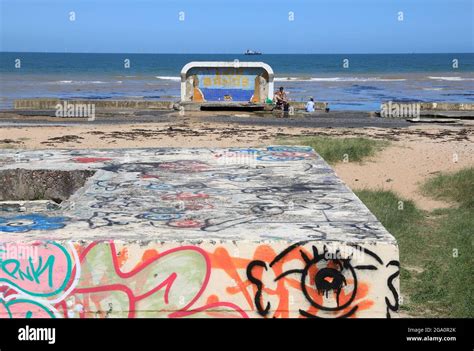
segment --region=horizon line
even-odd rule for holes
[[[243,53],[223,53],[203,52],[187,53],[165,52],[72,52],[50,51],[4,51],[0,50],[0,53],[27,53],[50,54],[116,54],[120,55],[124,54],[141,55],[139,54],[148,55],[221,55],[234,55],[253,56],[276,55],[419,55],[442,54],[474,54],[474,52],[392,52],[360,53],[292,53],[278,53],[272,52],[259,55],[246,55]]]

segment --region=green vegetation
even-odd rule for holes
[[[403,200],[398,197],[393,192],[387,191],[379,191],[363,190],[361,191],[355,191],[357,195],[391,234],[395,236],[398,241],[408,245],[410,250],[417,251],[419,248],[420,238],[413,234],[416,230],[424,224],[425,217],[422,211],[416,208],[413,202]],[[416,256],[420,252],[415,252]],[[416,262],[409,262],[413,264]]]
[[[427,195],[437,199],[459,202],[462,207],[474,207],[474,167],[470,168],[467,168],[453,174],[442,174],[435,177],[426,182],[422,188],[423,192]]]
[[[390,144],[386,141],[383,141],[360,137],[354,138],[318,137],[302,137],[280,140],[281,143],[289,144],[294,144],[310,146],[323,158],[329,163],[332,164],[346,160],[350,162],[359,162],[365,158],[373,155],[378,151]]]
[[[410,201],[404,201],[391,192],[362,190],[356,193],[381,222],[397,239],[400,249],[401,277],[401,291],[404,298],[401,309],[413,315],[423,316],[456,317],[474,317],[474,286],[471,281],[474,276],[474,239],[472,231],[474,227],[473,198],[474,169],[470,168],[449,175],[442,174],[430,180],[422,187],[425,193],[434,197],[457,202],[457,207],[436,210],[432,212],[421,211]]]

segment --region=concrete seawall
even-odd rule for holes
[[[0,208],[0,283],[9,287],[9,294],[0,296],[0,317],[190,317],[313,317],[326,318],[349,317],[397,317],[399,289],[399,256],[397,243],[364,205],[312,148],[275,146],[261,149],[153,149],[0,151],[0,174],[21,168],[23,173],[36,172],[38,194],[41,194],[42,174],[59,170],[66,172],[90,171],[90,176],[85,183],[79,182],[70,197],[54,207],[45,205],[51,200],[46,192],[41,200],[36,194],[22,194],[27,198],[17,207],[12,200]],[[16,182],[33,181],[25,175]],[[6,262],[16,267],[14,275]]]
[[[94,104],[96,109],[145,109],[168,110],[172,110],[175,102],[169,101],[147,100],[106,100],[84,99],[73,99],[69,100],[63,99],[18,99],[14,101],[14,109],[51,110],[55,110],[57,105],[62,104],[65,100],[69,104]]]
[[[421,104],[420,102],[421,108],[421,110],[428,111],[474,111],[474,103],[454,103],[434,102],[426,103],[428,102],[422,102]]]
[[[65,99],[45,98],[33,98],[29,99],[18,99],[14,101],[14,108],[20,110],[55,110],[58,104],[63,104],[65,100],[70,105],[79,104],[94,104],[95,108],[99,110],[110,110],[125,109],[134,110],[144,110],[148,109],[153,110],[176,110],[180,108],[179,102],[173,101],[143,100],[129,100],[125,99],[119,100],[72,99],[70,100]],[[442,112],[446,111],[457,112],[467,112],[474,111],[474,103],[453,103],[433,102],[429,103],[407,102],[403,102],[407,105],[414,104],[420,104],[420,110],[423,112]],[[183,103],[182,105],[185,110],[200,110],[205,103],[194,103]],[[291,101],[291,105],[297,110],[305,110],[305,102]],[[332,107],[326,102],[317,101],[315,104],[315,110],[323,110],[327,107]],[[224,101],[221,106],[227,106]]]
[[[55,110],[58,104],[63,104],[65,100],[67,103],[72,105],[83,104],[94,104],[96,109],[111,110],[118,109],[143,110],[147,109],[162,110],[177,110],[181,106],[178,102],[170,101],[144,100],[105,100],[83,99],[73,99],[69,100],[65,99],[39,98],[33,98],[29,99],[18,99],[14,101],[14,108],[20,110]],[[183,103],[182,105],[185,110],[200,110],[204,103]],[[291,102],[291,105],[298,110],[304,110],[306,102]],[[315,102],[315,109],[319,110],[323,110],[329,105],[324,102]],[[231,104],[221,103],[222,106],[231,106]],[[246,104],[240,104],[243,106]]]

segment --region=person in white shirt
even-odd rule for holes
[[[311,98],[310,99],[306,104],[306,108],[305,106],[306,112],[313,112],[315,111],[314,107],[315,105],[314,100],[315,99]]]

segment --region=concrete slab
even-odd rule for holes
[[[155,149],[0,151],[0,175],[21,167],[25,183],[30,180],[24,170],[92,170],[96,172],[80,188],[58,206],[46,206],[50,199],[27,199],[15,207],[10,200],[0,208],[0,288],[3,292],[0,302],[0,317],[314,317],[325,318],[348,317],[394,317],[398,308],[399,270],[397,243],[356,196],[335,174],[325,161],[310,148],[276,146],[259,149]]]

